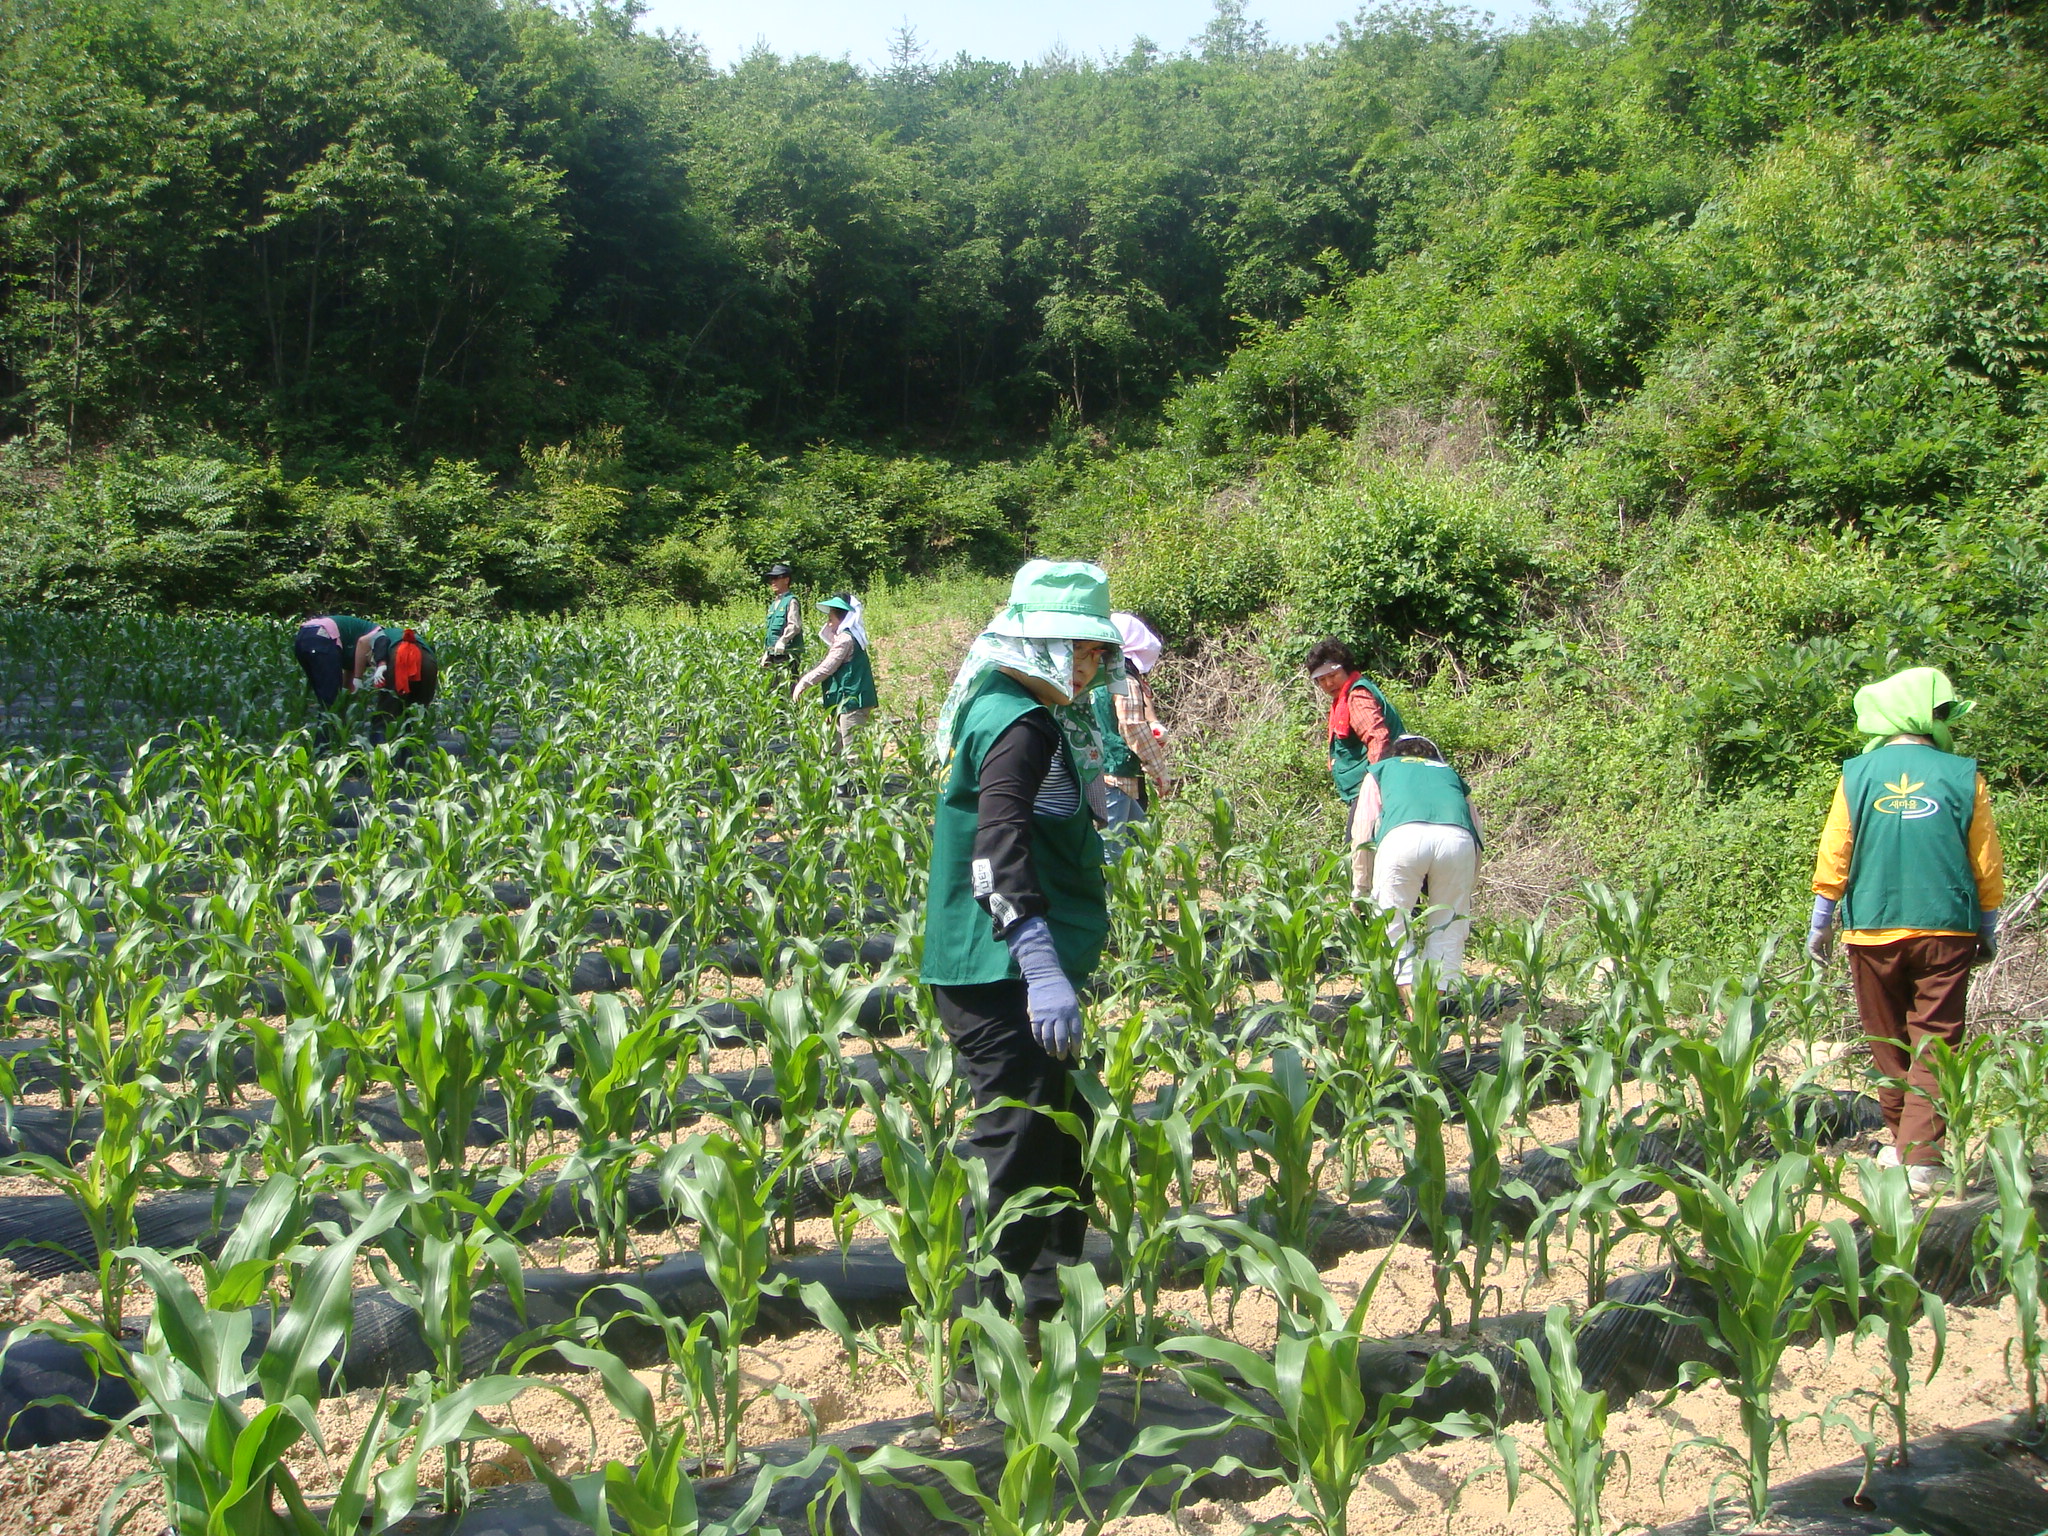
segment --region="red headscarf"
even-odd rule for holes
[[[402,697],[409,696],[422,671],[422,651],[413,629],[408,627],[404,630],[398,645],[393,649],[391,663],[391,681],[393,689]]]
[[[1344,683],[1334,696],[1328,718],[1328,737],[1333,741],[1351,734],[1350,708],[1349,699],[1351,691],[1360,675],[1356,670],[1346,674]]]

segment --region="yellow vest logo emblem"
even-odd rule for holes
[[[1939,801],[1933,797],[1921,795],[1916,792],[1924,787],[1924,781],[1912,781],[1909,775],[1902,775],[1899,780],[1885,784],[1887,793],[1876,798],[1872,803],[1874,810],[1882,814],[1895,815],[1905,819],[1921,819],[1936,814],[1940,808]]]

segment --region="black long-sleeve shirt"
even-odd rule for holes
[[[1032,816],[1070,817],[1079,805],[1081,792],[1060,727],[1048,712],[1038,708],[1021,717],[1002,733],[984,756],[980,771],[978,817],[971,864],[973,895],[990,915],[996,936],[1003,939],[1016,924],[1049,910],[1031,860]]]

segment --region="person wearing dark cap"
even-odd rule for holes
[[[835,714],[834,748],[841,758],[851,758],[853,738],[870,722],[877,699],[861,600],[847,592],[824,598],[817,606],[827,614],[820,636],[827,647],[825,657],[792,685],[791,702],[798,700],[807,688],[821,687],[821,703]]]
[[[1103,757],[1089,694],[1099,672],[1121,673],[1120,634],[1111,616],[1106,575],[1094,564],[1033,560],[1016,574],[1009,601],[973,644],[943,703],[934,744],[943,785],[935,814],[921,971],[979,1108],[963,1149],[986,1164],[992,1210],[1033,1189],[1072,1190],[1074,1202],[1010,1221],[993,1241],[1001,1273],[981,1277],[982,1296],[1008,1313],[1012,1281],[1021,1291],[1026,1335],[1060,1306],[1059,1268],[1081,1262],[1091,1194],[1082,1142],[1041,1111],[1067,1112],[1088,1123],[1088,1106],[1072,1082],[1084,1028],[1079,993],[1095,970],[1109,927],[1102,844],[1090,807],[1089,784],[1101,777]]]
[[[780,665],[795,670],[800,664],[803,640],[801,608],[792,591],[793,571],[787,564],[778,563],[770,566],[764,577],[771,595],[764,632],[765,650],[760,662],[761,666]]]
[[[1427,973],[1440,993],[1461,976],[1482,841],[1466,783],[1429,738],[1404,733],[1391,742],[1387,754],[1369,766],[1361,779],[1352,822],[1355,897],[1388,914],[1388,934],[1398,947],[1396,978],[1404,1000],[1411,1003],[1417,980]],[[1422,940],[1418,945],[1409,921],[1419,902],[1425,903]]]

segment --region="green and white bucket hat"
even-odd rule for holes
[[[1112,617],[1108,576],[1100,566],[1087,562],[1062,562],[1039,559],[1027,562],[1014,577],[1009,603],[989,622],[987,633],[1038,640],[1096,641],[1119,648],[1123,639]]]

